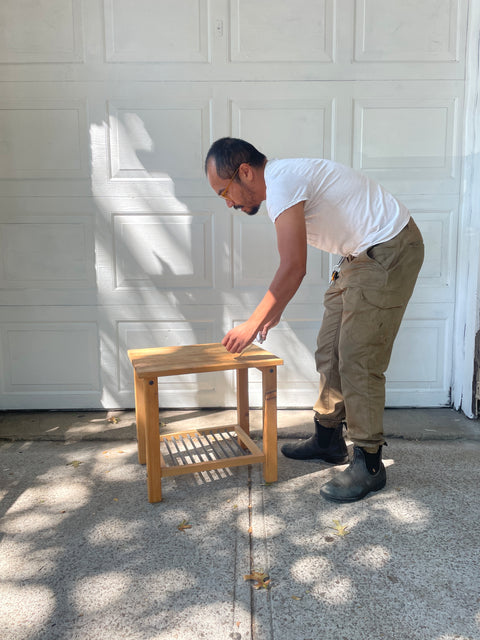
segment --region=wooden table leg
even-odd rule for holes
[[[278,479],[277,464],[277,375],[276,367],[261,368],[262,374],[263,400],[263,451],[265,455],[265,462],[263,465],[263,473],[265,482],[274,482]]]
[[[248,435],[250,431],[250,420],[249,422],[250,414],[249,402],[248,383],[248,369],[236,369],[237,379],[237,423]],[[247,449],[247,448],[239,439],[239,444],[243,449]]]
[[[138,460],[140,464],[146,464],[146,454],[145,431],[145,405],[141,391],[142,380],[134,372],[135,398],[136,426],[138,449]]]
[[[142,407],[141,411],[145,418],[144,422],[145,426],[145,442],[147,473],[148,498],[150,503],[162,501],[161,478],[160,443],[159,424],[158,378],[148,379],[139,379],[138,387],[140,403]]]

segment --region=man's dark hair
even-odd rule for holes
[[[205,172],[207,172],[208,164],[212,158],[215,162],[217,175],[221,178],[226,179],[230,179],[242,163],[246,163],[257,168],[262,167],[267,159],[265,155],[257,150],[253,145],[241,139],[228,137],[224,137],[213,143],[207,154],[205,162]]]

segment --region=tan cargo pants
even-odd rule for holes
[[[316,366],[320,376],[320,391],[314,410],[320,423],[328,428],[346,420],[349,438],[356,444],[374,453],[385,441],[383,435],[383,416],[385,401],[385,373],[390,360],[393,344],[408,302],[412,294],[424,257],[423,238],[411,217],[409,223],[395,238],[372,247],[355,257],[346,258],[336,279],[326,292],[324,300],[325,309],[322,325],[317,338]]]

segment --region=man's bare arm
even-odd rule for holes
[[[304,203],[301,202],[286,210],[277,219],[275,224],[280,263],[275,275],[267,292],[249,319],[244,323],[229,331],[222,341],[227,350],[234,353],[239,353],[254,340],[259,330],[265,336],[269,329],[279,323],[283,311],[298,289],[306,273],[307,249],[305,220],[304,215]]]

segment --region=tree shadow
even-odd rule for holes
[[[301,464],[279,456],[279,482],[265,485],[259,464],[213,477],[192,475],[164,479],[164,502],[151,505],[147,500],[145,469],[137,463],[136,443],[61,442],[5,443],[0,447],[0,468],[14,471],[3,494],[0,557],[3,596],[0,606],[4,639],[38,640],[75,637],[170,638],[247,637],[252,627],[271,638],[297,637],[316,638],[320,627],[325,640],[360,637],[433,639],[478,637],[480,609],[478,598],[479,580],[473,569],[478,549],[473,527],[480,517],[478,501],[471,501],[480,480],[478,442],[409,442],[397,440],[390,445],[386,456],[388,488],[357,503],[336,505],[320,499],[318,488],[343,467]],[[271,579],[271,589],[256,591],[242,578],[253,569],[266,571]],[[338,536],[335,521],[347,526],[348,535]],[[180,523],[192,524],[190,529],[178,530]],[[438,465],[444,470],[440,481]]]
[[[316,638],[321,627],[321,637],[327,639],[372,637],[392,640],[413,639],[477,638],[480,630],[479,580],[472,577],[471,567],[477,554],[475,536],[472,537],[469,523],[476,522],[480,514],[478,505],[470,506],[470,496],[478,480],[478,468],[472,471],[479,444],[463,442],[456,453],[454,443],[396,441],[386,450],[387,488],[357,503],[341,504],[327,502],[319,496],[319,487],[344,467],[319,466],[309,474],[297,474],[299,463],[286,459],[280,459],[280,483],[262,487],[258,469],[254,470],[252,503],[259,516],[254,522],[253,558],[255,563],[268,571],[273,583],[268,604],[255,597],[259,625],[272,625],[272,638],[288,637],[297,632],[300,619],[302,638]],[[349,533],[344,536],[337,535],[336,522],[346,526]],[[443,472],[440,480],[438,464],[442,465]]]
[[[238,564],[244,565],[244,574],[249,571],[248,492],[248,469],[183,477],[165,482],[164,502],[152,505],[147,502],[145,468],[138,464],[135,443],[108,443],[104,450],[105,443],[57,443],[37,442],[32,446],[17,442],[0,447],[1,462],[10,469],[21,455],[23,461],[3,498],[1,573],[6,596],[0,607],[4,640],[20,637],[27,639],[81,637],[165,637],[198,638],[218,625],[229,634],[239,621],[246,629],[249,625],[250,594],[248,585],[237,579]],[[189,521],[192,529],[178,530],[181,521]]]

